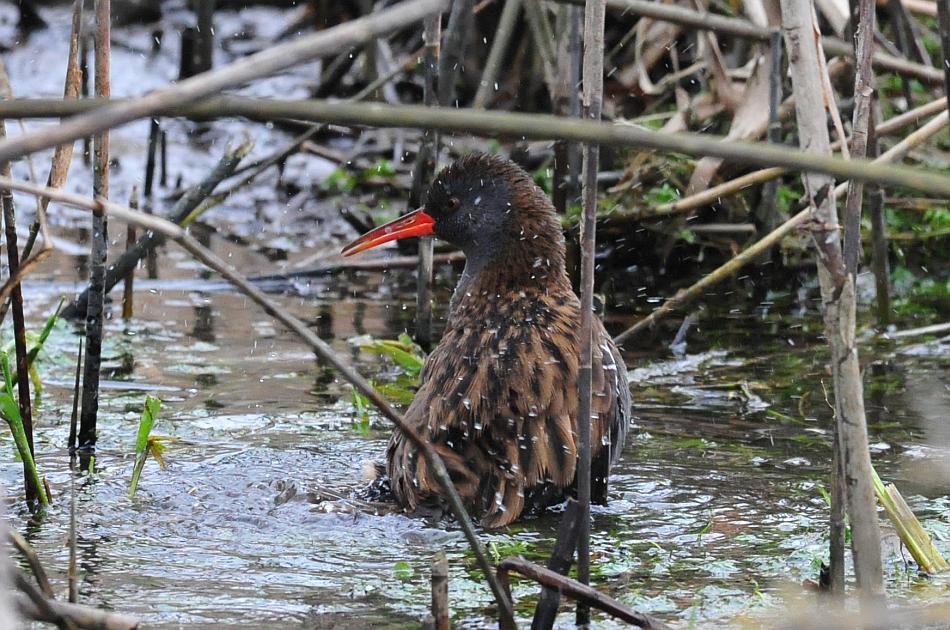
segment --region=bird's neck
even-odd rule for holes
[[[512,294],[558,293],[572,290],[565,268],[564,247],[559,234],[551,238],[549,242],[524,239],[507,243],[489,256],[482,252],[466,253],[466,265],[454,293],[449,311],[454,312],[458,306],[471,299],[480,300],[494,300],[503,299]]]

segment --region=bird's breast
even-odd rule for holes
[[[558,414],[571,414],[573,405],[577,366],[575,326],[577,310],[568,295],[562,298],[523,291],[503,296],[463,296],[455,306],[440,344],[433,352],[426,367],[423,387],[429,401],[430,426],[447,430],[458,428],[466,438],[491,430],[512,438],[525,423],[532,423],[549,409]]]

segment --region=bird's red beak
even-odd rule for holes
[[[418,209],[372,230],[363,235],[346,245],[341,252],[343,256],[349,256],[369,249],[385,243],[407,237],[432,235],[435,220],[422,209]]]

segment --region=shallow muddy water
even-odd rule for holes
[[[21,469],[8,434],[0,433],[0,471],[13,521],[33,542],[60,592],[65,586],[70,493],[76,492],[80,600],[140,616],[152,628],[238,624],[248,627],[412,627],[428,612],[429,561],[439,549],[449,552],[452,617],[459,627],[491,627],[493,604],[456,525],[358,511],[344,497],[361,484],[363,462],[383,456],[389,428],[376,417],[368,431],[358,426],[348,387],[283,328],[172,245],[161,250],[159,279],[148,280],[140,269],[132,322],[119,319],[118,289],[109,308],[95,475],[71,477],[65,452],[78,325],[60,321],[40,361],[45,387],[36,422],[37,462],[53,488],[55,502],[40,521],[30,521],[19,499]],[[702,311],[681,356],[668,349],[679,319],[626,346],[637,424],[612,483],[610,505],[595,509],[592,570],[596,584],[614,597],[680,626],[717,627],[774,620],[813,601],[802,580],[813,580],[826,553],[827,507],[821,492],[829,466],[831,414],[822,388],[831,386],[812,290],[756,302],[725,289]],[[874,461],[883,477],[898,484],[945,554],[950,554],[950,431],[950,340],[914,339],[863,345]],[[367,199],[312,198],[288,211],[288,199],[265,179],[205,214],[201,228],[213,250],[250,276],[298,271],[330,260],[352,230],[338,218],[337,207]],[[276,298],[375,380],[393,380],[395,367],[351,342],[356,337],[392,338],[411,325],[414,302],[411,272],[361,273],[292,280],[273,286]],[[53,207],[52,218],[61,249],[24,286],[29,327],[37,330],[60,298],[81,290],[86,264],[79,215]],[[178,177],[190,185],[214,164],[227,141],[253,128],[259,157],[289,141],[289,134],[226,120],[193,139],[191,122],[169,122],[170,182],[158,195],[169,195]],[[173,78],[174,51],[148,60],[149,27],[122,30],[115,60],[117,94],[137,94]],[[29,43],[6,56],[15,92],[48,97],[61,91],[60,79],[31,79],[37,66],[62,67],[69,16],[51,9],[52,44]],[[126,498],[137,426],[146,393],[162,398],[162,408],[153,434],[176,437],[166,451],[167,469],[147,463],[135,500]],[[551,547],[558,515],[552,514],[482,536],[495,559],[516,553],[543,560]],[[919,577],[886,526],[888,587],[895,599],[924,603],[950,597],[945,580]],[[121,200],[141,181],[148,124],[133,124],[114,133],[114,197]],[[635,272],[613,278],[624,312],[609,309],[608,324],[616,332],[655,306],[655,298],[641,296]],[[260,8],[243,16],[221,13],[223,36],[254,24],[259,39],[280,31],[281,14]],[[304,190],[319,183],[335,166],[313,155],[293,157],[283,175]],[[251,88],[260,95],[298,89],[313,67]],[[529,619],[538,588],[515,580],[518,616]],[[450,269],[439,270],[438,315],[443,315],[454,276]],[[68,187],[88,193],[89,170],[77,162]],[[188,18],[181,9],[168,13],[169,32]],[[113,226],[116,253],[124,246],[124,227]],[[33,203],[18,195],[26,219]],[[561,625],[572,627],[568,606]]]
[[[177,250],[165,250],[163,272],[183,279],[141,282],[136,297],[141,314],[128,324],[110,320],[96,475],[75,479],[79,528],[80,594],[83,600],[139,615],[152,627],[195,627],[211,623],[259,626],[343,627],[360,624],[400,627],[417,623],[426,610],[429,560],[441,548],[450,552],[452,609],[460,627],[483,627],[492,608],[458,528],[390,514],[376,517],[335,498],[359,486],[362,462],[382,455],[388,430],[380,423],[368,432],[358,429],[347,386],[321,367],[295,339],[242,298],[209,281],[194,279],[194,268]],[[830,416],[821,387],[828,382],[815,316],[787,317],[751,305],[747,314],[705,312],[680,358],[663,348],[634,349],[629,354],[637,427],[614,479],[610,506],[595,509],[593,570],[597,584],[623,601],[667,619],[706,626],[778,614],[792,595],[806,596],[801,581],[815,578],[826,547],[826,506],[820,491],[828,466]],[[878,347],[864,359],[888,368],[871,378],[870,413],[876,466],[908,494],[945,553],[950,553],[950,504],[941,497],[947,476],[946,418],[950,361],[945,340],[913,345]],[[278,298],[378,380],[392,378],[394,367],[346,341],[358,335],[395,337],[411,312],[410,274],[362,274],[313,282],[305,292]],[[56,502],[40,524],[29,526],[17,501],[17,517],[55,577],[65,569],[70,479],[65,451],[76,328],[65,321],[57,327],[42,367],[46,383],[37,429],[38,462],[53,486]],[[164,404],[153,434],[174,436],[165,471],[148,462],[135,500],[126,497],[138,418],[146,392],[160,397]],[[485,535],[491,554],[543,558],[550,547],[558,516],[550,515]],[[887,562],[891,592],[919,600],[945,597],[944,582],[914,577],[888,530]],[[27,284],[30,318],[36,328],[65,287],[65,273]],[[11,499],[18,485],[20,466],[8,456],[1,469]],[[520,582],[515,591],[521,615],[530,615],[535,587]],[[235,247],[212,238],[220,254]],[[12,441],[4,435],[4,453],[12,453]]]

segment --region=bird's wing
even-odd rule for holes
[[[592,415],[596,415],[592,428],[592,441],[591,496],[595,502],[606,503],[609,469],[619,461],[630,422],[630,394],[626,368],[619,350],[613,342],[600,321],[596,320],[595,324],[592,369]]]
[[[457,357],[447,350],[452,345],[448,334],[429,356],[421,376],[421,386],[404,416],[406,423],[431,444],[436,453],[441,457],[464,502],[469,505],[474,505],[479,492],[480,478],[467,463],[465,453],[455,447],[462,442],[455,437],[459,432],[455,416],[447,412],[444,393],[449,384],[437,381],[433,376],[452,374],[456,367],[453,363]],[[402,504],[413,510],[423,503],[439,500],[442,493],[435,478],[430,472],[418,449],[400,429],[396,428],[390,439],[387,455],[387,466],[393,492]]]

